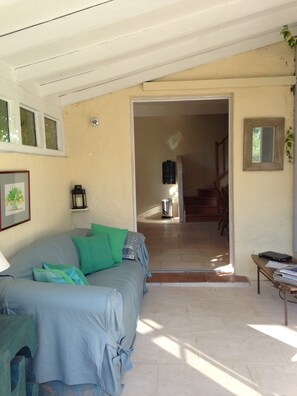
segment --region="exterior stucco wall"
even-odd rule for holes
[[[70,162],[67,156],[59,157],[38,155],[44,150],[40,149],[39,154],[27,154],[21,153],[22,149],[27,150],[29,146],[16,145],[12,144],[12,151],[17,147],[20,152],[9,152],[7,146],[5,152],[1,151],[0,156],[0,171],[9,171],[30,170],[31,221],[0,231],[0,251],[8,258],[25,246],[44,236],[52,233],[69,229],[72,225],[69,211],[70,205],[69,183],[70,175]],[[8,100],[10,104],[10,111],[9,115],[11,120],[10,127],[11,137],[17,138],[13,133],[20,128],[18,120],[20,104],[36,110],[36,131],[39,145],[41,140],[40,119],[45,115],[52,117],[60,123],[62,119],[62,111],[58,101],[53,98],[42,98],[35,92],[31,92],[3,76],[0,70],[0,95],[4,100]],[[67,131],[65,131],[65,141],[67,142]],[[61,149],[64,149],[61,138]]]
[[[120,227],[135,228],[134,165],[134,151],[132,108],[131,100],[151,98],[229,96],[231,105],[230,122],[230,148],[231,222],[230,226],[233,263],[237,274],[255,277],[255,269],[250,258],[251,253],[269,249],[277,250],[288,253],[292,252],[292,220],[293,206],[292,191],[293,169],[285,157],[284,171],[266,172],[246,172],[242,171],[243,149],[243,118],[254,117],[285,117],[286,128],[293,124],[293,97],[290,87],[276,86],[272,87],[218,88],[211,89],[143,91],[142,85],[69,106],[64,109],[65,129],[70,137],[68,143],[73,183],[82,184],[86,188],[88,196],[89,211],[73,215],[73,224],[78,225],[87,225],[93,221]],[[293,76],[294,66],[293,52],[282,43],[234,57],[163,79],[180,81],[187,80],[271,76]],[[89,116],[100,116],[100,126],[95,128],[88,125]]]
[[[0,249],[7,258],[8,258],[25,246],[46,235],[71,228],[71,216],[69,212],[70,205],[69,182],[70,175],[68,158],[46,157],[42,156],[11,153],[8,154],[0,153],[0,167],[1,171],[26,170],[30,170],[31,221],[3,230],[0,234]]]

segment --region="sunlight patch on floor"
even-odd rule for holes
[[[183,356],[181,346],[176,339],[176,341],[175,341],[166,336],[158,336],[152,340],[154,344],[158,346],[166,351],[175,357],[182,360]]]
[[[183,359],[184,362],[192,368],[198,371],[205,376],[227,390],[234,395],[249,396],[255,392],[254,388],[247,385],[250,381],[216,361],[212,359],[205,354],[189,345],[181,345],[178,339],[173,339],[167,336],[158,336],[152,340],[154,344],[166,351],[178,359]]]
[[[275,339],[295,348],[297,348],[297,332],[287,327],[282,326],[278,325],[251,325],[251,324],[248,326]],[[291,359],[292,362],[297,362],[297,352]]]
[[[137,332],[143,335],[151,333],[155,331],[155,330],[159,330],[163,328],[163,326],[162,326],[156,322],[150,319],[141,319],[143,320],[139,320],[137,326]]]

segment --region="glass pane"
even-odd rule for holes
[[[252,139],[252,163],[257,163],[261,162],[261,144],[262,128],[260,127],[255,127],[253,128]]]
[[[0,141],[5,142],[10,142],[9,128],[8,111],[8,103],[5,101],[0,99]]]
[[[266,126],[268,127],[263,127],[262,134],[262,151],[261,155],[262,159],[262,162],[266,162],[269,163],[274,161],[274,146],[275,128],[271,126]]]
[[[58,150],[57,135],[57,125],[56,121],[53,120],[46,117],[44,117],[45,129],[46,142],[46,146],[49,150],[50,149]]]
[[[34,112],[28,110],[20,107],[21,126],[22,140],[22,144],[25,145],[33,146],[37,146],[36,136],[35,119]]]
[[[265,162],[269,163],[274,161],[274,154],[273,156],[274,148],[274,144],[275,128],[270,126],[266,127],[253,127],[252,154],[252,163],[260,163]]]

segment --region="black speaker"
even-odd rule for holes
[[[169,160],[162,162],[162,174],[163,184],[175,184],[176,182],[176,163],[173,161]]]

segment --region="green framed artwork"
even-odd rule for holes
[[[31,219],[30,199],[30,176],[29,171],[8,171],[4,172],[0,172],[0,232],[6,229],[28,221]]]

